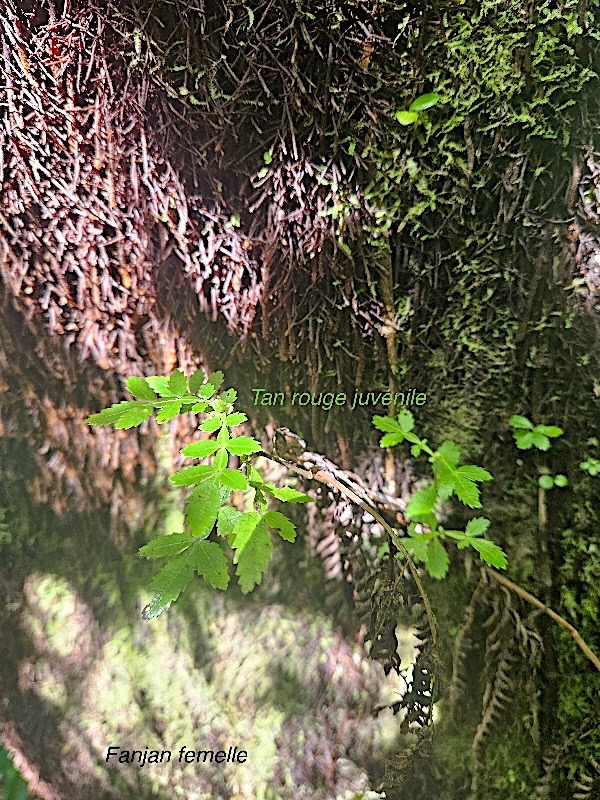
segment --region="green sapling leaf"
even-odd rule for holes
[[[91,425],[111,425],[116,423],[123,415],[128,410],[138,407],[138,403],[134,401],[122,401],[109,407],[96,414],[93,414],[87,417],[86,422]]]
[[[184,455],[193,458],[204,458],[214,453],[218,449],[219,445],[217,441],[213,440],[203,440],[201,441],[193,442],[179,451]]]
[[[198,369],[190,376],[189,381],[189,389],[192,394],[196,394],[206,381],[206,377],[204,372],[202,369]]]
[[[229,469],[224,469],[219,474],[219,479],[224,485],[233,490],[244,491],[249,488],[248,479],[239,470]]]
[[[420,522],[424,521],[423,517],[429,517],[429,515],[434,514],[437,497],[437,491],[434,483],[416,492],[410,500],[407,506],[406,511],[407,516],[412,520],[416,522]]]
[[[219,370],[211,374],[208,380],[211,385],[218,389],[222,384],[224,380],[224,376],[223,372]]]
[[[234,528],[235,539],[232,545],[235,551],[234,562],[237,566],[236,572],[242,592],[246,594],[262,581],[262,577],[270,561],[273,547],[272,541],[267,529],[259,514],[250,511],[239,519]]]
[[[398,423],[402,432],[407,433],[413,430],[414,426],[414,418],[412,413],[407,409],[402,409],[397,416]]]
[[[381,416],[377,415],[372,418],[373,425],[379,430],[388,433],[397,433],[402,431],[397,420],[388,416]]]
[[[554,483],[556,487],[562,488],[566,487],[568,484],[568,480],[566,476],[562,474],[559,474],[554,477]]]
[[[554,480],[552,476],[547,474],[543,474],[538,479],[538,483],[540,487],[546,490],[553,488],[554,484]]]
[[[227,449],[231,454],[240,456],[247,455],[260,451],[262,448],[259,442],[252,438],[240,436],[233,439],[226,444]]]
[[[436,105],[440,99],[438,93],[427,93],[415,99],[411,104],[408,111],[415,112],[422,112]]]
[[[272,484],[263,483],[262,487],[264,491],[282,501],[287,502],[312,502],[313,498],[305,494],[290,487],[277,487]]]
[[[222,422],[218,416],[210,416],[200,424],[199,429],[205,432],[211,433],[221,428]]]
[[[522,450],[529,449],[533,446],[534,440],[534,435],[533,431],[515,430],[513,434],[517,447]]]
[[[400,110],[396,112],[395,117],[396,119],[401,125],[406,126],[410,125],[417,121],[418,117],[418,113],[414,111],[406,110]]]
[[[145,620],[149,620],[158,616],[171,605],[187,587],[193,575],[194,570],[187,553],[182,553],[167,563],[163,568],[154,578],[148,587],[155,594],[148,605],[143,610],[142,615]]]
[[[187,381],[183,372],[178,369],[172,373],[169,379],[169,388],[173,395],[179,397],[183,396],[187,391]]]
[[[544,435],[547,437],[553,438],[560,437],[565,432],[561,428],[557,426],[553,426],[543,425],[535,425],[535,431]]]
[[[429,543],[425,564],[428,574],[432,577],[438,579],[443,579],[447,574],[449,566],[449,557],[447,552],[440,540],[437,538]]]
[[[515,415],[510,417],[509,423],[513,428],[527,430],[532,430],[534,426],[532,422],[524,416]]]
[[[212,478],[205,481],[192,492],[186,501],[185,514],[187,523],[194,536],[203,539],[209,536],[215,524],[220,504],[220,490],[216,478]]]
[[[202,397],[206,399],[212,398],[216,391],[216,387],[210,382],[205,384],[198,390],[197,394]]]
[[[225,419],[225,424],[229,427],[234,427],[239,425],[246,421],[248,417],[243,413],[237,412],[228,415]]]
[[[230,388],[223,392],[221,396],[223,401],[228,404],[231,404],[235,402],[237,398],[237,392],[234,388]]]
[[[156,394],[145,379],[134,376],[127,380],[126,385],[129,392],[139,399],[152,401],[158,399]]]
[[[391,447],[401,443],[405,440],[405,435],[402,431],[398,431],[393,433],[387,433],[381,438],[379,443],[382,448]]]
[[[275,511],[268,511],[263,516],[264,522],[270,527],[279,531],[281,537],[285,540],[290,542],[294,542],[296,537],[296,529],[294,524],[282,513]]]
[[[229,457],[227,452],[222,446],[218,451],[214,459],[213,464],[214,469],[219,473],[227,467]]]
[[[227,427],[222,423],[222,426],[219,431],[217,435],[217,442],[222,446],[226,446],[230,439],[230,433]]]
[[[223,506],[218,510],[217,523],[217,531],[218,535],[228,538],[233,534],[234,528],[239,519],[243,516],[243,512],[236,509],[231,506]]]
[[[501,569],[506,569],[507,565],[507,560],[506,555],[500,547],[494,543],[485,539],[473,538],[468,541],[472,547],[477,550],[482,560],[491,566]]]
[[[182,401],[176,400],[165,404],[160,410],[156,417],[157,423],[162,424],[169,421],[181,412]]]
[[[169,557],[177,555],[186,549],[196,541],[194,537],[184,533],[174,533],[168,535],[160,536],[142,547],[138,551],[139,554],[150,559],[154,558]]]
[[[483,517],[477,517],[468,521],[465,532],[466,536],[471,537],[475,537],[482,536],[489,527],[490,525],[490,521]]]
[[[169,477],[170,482],[178,486],[189,486],[210,479],[215,473],[213,465],[199,465],[197,466],[187,467],[177,472]]]
[[[137,404],[134,407],[129,409],[121,416],[115,424],[115,428],[120,429],[128,429],[138,426],[152,415],[153,411],[153,406]]]
[[[228,586],[230,578],[229,571],[229,562],[226,555],[220,545],[216,542],[202,541],[197,541],[190,555],[190,560],[198,574],[202,577],[214,588],[225,590]]]
[[[550,442],[549,438],[545,435],[534,430],[532,434],[532,442],[534,446],[540,450],[545,451],[549,450],[550,446]]]
[[[168,397],[173,395],[169,388],[169,379],[165,376],[150,376],[145,379],[146,381],[151,388],[159,395],[163,397]]]

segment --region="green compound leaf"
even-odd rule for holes
[[[169,388],[173,395],[180,397],[187,393],[187,381],[183,372],[178,369],[172,373],[169,379]]]
[[[381,416],[377,415],[372,418],[373,425],[380,431],[388,433],[397,433],[402,431],[397,420],[388,416]]]
[[[216,473],[212,465],[199,465],[197,466],[187,467],[170,476],[169,481],[177,486],[189,486],[206,480],[212,477]]]
[[[199,402],[199,403],[194,404],[191,409],[192,414],[193,413],[200,413],[206,410],[207,407],[207,403],[203,402]]]
[[[515,415],[510,417],[509,423],[513,428],[527,430],[532,430],[534,426],[532,422],[524,416]]]
[[[513,433],[517,447],[522,450],[529,449],[533,446],[534,440],[534,435],[533,431],[516,430]]]
[[[221,446],[214,459],[213,464],[214,469],[219,472],[223,471],[227,466],[229,457],[227,451]]]
[[[550,440],[547,436],[538,432],[534,430],[532,434],[532,442],[534,446],[540,450],[545,451],[549,450],[551,445]]]
[[[468,521],[465,532],[465,536],[472,537],[482,536],[489,527],[490,525],[490,521],[483,517],[477,517]]]
[[[145,379],[134,376],[127,380],[126,385],[129,392],[139,399],[152,401],[158,399],[156,394]]]
[[[221,386],[224,380],[224,376],[223,372],[219,370],[211,374],[208,381],[211,385],[217,389]]]
[[[486,539],[472,538],[469,543],[479,554],[482,560],[491,566],[501,569],[506,569],[507,565],[507,559],[506,555],[500,547],[494,543]]]
[[[127,411],[138,406],[137,401],[122,401],[109,407],[96,414],[93,414],[87,417],[86,422],[91,425],[110,425],[116,423],[124,414]]]
[[[259,442],[252,438],[248,437],[237,437],[226,443],[227,450],[232,454],[240,456],[243,455],[248,455],[260,451],[262,448]]]
[[[449,557],[445,548],[438,538],[429,543],[425,565],[430,576],[437,579],[441,579],[445,577],[448,571],[449,565]]]
[[[428,574],[437,579],[443,578],[447,573],[449,565],[449,558],[445,548],[438,538],[433,534],[413,534],[406,541],[407,548],[416,558],[424,563],[427,570]]]
[[[440,99],[438,93],[429,93],[420,96],[413,101],[409,107],[409,111],[416,112],[421,112],[430,108],[437,104]]]
[[[240,471],[232,469],[224,469],[219,474],[219,479],[224,485],[233,490],[244,491],[249,488],[248,479]]]
[[[192,394],[196,394],[201,387],[205,384],[206,378],[204,371],[202,369],[198,369],[190,376],[189,381],[189,389]]]
[[[480,508],[481,506],[479,489],[474,481],[469,477],[471,467],[467,466],[458,468],[453,479],[453,490],[460,501],[471,508]],[[482,480],[480,477],[474,480]]]
[[[560,427],[556,426],[549,426],[540,424],[535,426],[535,431],[544,435],[547,437],[554,438],[561,436],[565,432]]]
[[[414,418],[412,413],[407,409],[402,409],[397,416],[398,423],[401,430],[405,433],[412,431],[414,427]]]
[[[180,533],[174,533],[164,536],[160,536],[142,547],[138,551],[139,554],[150,559],[154,558],[169,557],[177,555],[194,543],[196,539],[188,534]]]
[[[225,403],[230,404],[234,403],[237,398],[237,392],[234,388],[230,388],[222,393],[221,398]]]
[[[418,113],[414,111],[406,110],[401,110],[396,112],[395,117],[396,119],[401,125],[406,126],[410,125],[417,121],[418,117]]]
[[[203,440],[201,441],[193,442],[179,451],[184,455],[193,458],[204,458],[214,453],[218,449],[219,445],[215,440]]]
[[[270,527],[279,530],[280,535],[285,541],[294,542],[296,537],[296,529],[294,524],[282,513],[275,511],[269,511],[263,515],[264,522]]]
[[[225,419],[225,424],[229,427],[234,427],[241,424],[247,420],[247,417],[244,413],[238,412],[227,415]]]
[[[221,428],[222,423],[220,418],[217,416],[210,416],[205,420],[203,421],[199,428],[202,431],[211,433]]]
[[[473,481],[482,482],[493,480],[493,476],[486,470],[476,465],[466,465],[459,467],[457,471],[461,476]]]
[[[229,571],[229,562],[225,553],[219,544],[215,542],[203,541],[197,541],[190,555],[190,561],[197,572],[203,578],[214,588],[225,590],[228,586],[230,578]]]
[[[230,433],[227,427],[223,423],[217,435],[217,442],[222,446],[226,446],[230,439]]]
[[[215,477],[211,478],[200,485],[189,495],[185,508],[185,514],[187,523],[194,536],[203,539],[209,536],[215,524],[219,508],[221,503],[220,488]]]
[[[233,533],[234,528],[239,519],[243,516],[243,512],[239,511],[231,506],[223,506],[218,510],[217,523],[217,531],[218,535],[229,539],[229,538]]]
[[[436,452],[435,457],[440,461],[443,466],[448,466],[453,467],[457,466],[460,460],[461,451],[455,442],[449,440],[443,443],[441,447]]]
[[[215,386],[209,382],[205,384],[201,387],[197,393],[200,396],[205,399],[209,399],[215,394],[216,390]]]
[[[168,562],[154,578],[148,588],[155,593],[148,605],[143,610],[142,615],[145,620],[149,620],[158,616],[171,605],[185,589],[193,576],[194,569],[186,552]]]
[[[272,484],[263,483],[261,487],[264,491],[282,501],[287,502],[312,502],[313,498],[305,494],[290,487],[277,487]]]
[[[406,514],[412,521],[428,523],[429,516],[434,514],[436,499],[437,501],[437,491],[435,485],[432,484],[416,492],[409,502],[406,509]]]
[[[253,485],[260,485],[264,484],[264,480],[262,476],[259,471],[249,464],[247,466],[247,471],[248,477],[252,484]]]
[[[379,443],[381,447],[391,447],[401,443],[405,440],[405,436],[403,432],[396,432],[392,433],[387,433],[381,438]]]
[[[154,406],[137,404],[135,406],[124,413],[115,424],[115,428],[120,429],[128,429],[138,426],[152,415]]]
[[[413,534],[406,541],[407,549],[419,560],[425,563],[428,556],[428,549],[430,538],[428,535],[420,534]]]
[[[157,423],[161,424],[169,421],[181,412],[182,402],[176,399],[175,401],[169,402],[164,405],[157,415],[156,419]]]
[[[267,529],[259,514],[254,511],[243,515],[234,528],[235,537],[232,545],[235,551],[234,562],[237,566],[236,572],[242,592],[245,594],[261,583],[263,575],[270,561],[273,545]]]
[[[433,460],[434,472],[439,495],[442,499],[446,499],[455,493],[460,501],[472,508],[481,508],[479,489],[475,482],[491,480],[492,476],[483,468],[472,465],[457,466],[460,456],[460,449],[454,442],[448,441],[443,444],[435,454]]]
[[[150,376],[145,379],[146,381],[151,388],[159,395],[163,397],[169,397],[173,395],[169,388],[169,379],[164,376]]]

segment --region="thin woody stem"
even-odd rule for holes
[[[273,454],[261,453],[266,457],[279,463],[289,469],[304,477],[317,480],[332,487],[356,504],[376,519],[390,537],[395,546],[406,559],[409,570],[414,579],[424,604],[434,644],[437,640],[437,623],[428,597],[413,560],[398,534],[385,520],[373,506],[356,495],[350,488],[343,485],[332,475],[322,469],[317,470],[298,466]],[[600,671],[600,659],[590,648],[576,628],[552,609],[526,590],[492,568],[485,566],[484,571],[498,583],[514,593],[533,606],[542,611],[564,629],[573,639],[591,663]]]
[[[577,629],[556,612],[526,590],[503,575],[488,567],[484,567],[485,573],[491,576],[501,585],[513,592],[532,605],[542,611],[568,632],[582,651],[595,667],[600,671],[600,660],[587,644]]]
[[[431,633],[432,642],[435,647],[438,632],[436,619],[427,594],[413,560],[409,552],[394,529],[386,521],[372,505],[364,501],[348,487],[339,482],[335,477],[323,469],[313,470],[297,466],[293,463],[273,455],[262,453],[270,459],[276,461],[291,470],[303,476],[326,484],[345,496],[373,517],[384,529],[391,539],[398,550],[405,558],[410,572],[414,580],[424,605]]]

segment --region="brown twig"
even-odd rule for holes
[[[516,594],[530,604],[542,611],[568,632],[582,651],[595,667],[600,671],[600,658],[598,658],[584,640],[580,633],[568,622],[556,612],[526,590],[503,575],[488,567],[484,567],[485,573],[494,578],[498,583]]]
[[[423,600],[434,644],[437,638],[437,624],[430,602],[412,558],[397,533],[385,520],[371,503],[362,499],[349,487],[338,481],[336,477],[324,469],[317,467],[304,467],[280,458],[276,455],[263,453],[264,456],[281,464],[287,468],[306,478],[317,480],[329,486],[345,496],[376,519],[390,537],[396,548],[406,558],[409,569]],[[587,644],[577,629],[552,609],[526,590],[506,577],[486,565],[484,569],[486,574],[495,579],[498,583],[516,594],[524,600],[545,613],[565,630],[566,630],[593,665],[600,671],[600,660]]]
[[[414,580],[424,605],[431,633],[432,642],[435,647],[437,640],[437,623],[429,599],[411,555],[396,532],[372,505],[359,497],[353,490],[336,479],[334,475],[324,469],[314,466],[306,468],[280,458],[274,454],[260,453],[304,477],[324,483],[345,496],[373,517],[384,529],[391,539],[397,549],[405,558],[410,572]]]

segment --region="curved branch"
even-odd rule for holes
[[[567,621],[551,608],[546,605],[533,595],[503,575],[488,567],[484,567],[484,572],[492,577],[503,586],[513,592],[526,601],[546,614],[565,630],[569,633],[582,651],[595,667],[600,671],[600,660],[587,644],[579,632]]]
[[[390,526],[373,505],[359,497],[352,489],[339,481],[328,470],[312,465],[300,466],[272,454],[262,453],[268,458],[303,476],[323,483],[334,489],[345,496],[369,514],[382,526],[393,542],[397,549],[405,558],[410,572],[414,580],[424,605],[431,634],[433,646],[435,646],[438,632],[436,619],[432,609],[431,604],[411,555],[394,529]]]

